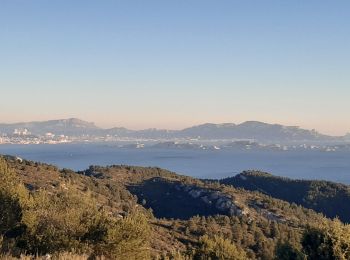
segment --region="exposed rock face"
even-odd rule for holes
[[[226,215],[233,216],[240,216],[248,214],[248,210],[243,208],[239,206],[235,203],[235,199],[230,196],[224,194],[220,192],[208,189],[204,189],[196,186],[184,185],[185,184],[180,184],[176,186],[177,190],[185,192],[189,194],[192,198],[197,199],[201,199],[205,203],[209,205],[214,205],[216,209]]]
[[[170,218],[187,220],[194,216],[211,216],[215,215],[238,216],[247,215],[248,211],[232,196],[216,190],[217,189],[201,187],[201,186],[197,184],[184,183],[177,180],[168,179],[160,177],[153,177],[155,178],[148,179],[136,184],[129,185],[128,189],[132,194],[137,196],[138,201],[143,207],[152,209],[154,216],[161,218]]]
[[[271,221],[275,221],[281,223],[286,223],[287,221],[287,219],[285,217],[270,211],[266,209],[262,203],[260,202],[251,202],[250,206],[256,210],[256,211],[267,219]]]

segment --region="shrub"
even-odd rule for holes
[[[238,247],[229,240],[225,239],[222,237],[215,235],[211,239],[207,235],[203,235],[205,236],[200,237],[199,244],[200,242],[199,248],[195,254],[195,259],[216,260],[244,260],[248,258],[245,253],[242,249]]]
[[[285,243],[278,243],[276,247],[275,254],[275,259],[278,260],[302,260],[306,259],[305,255],[296,248],[291,245],[287,242]]]
[[[117,220],[112,219],[104,219],[98,224],[97,233],[101,236],[97,239],[95,249],[95,254],[100,255],[104,255],[111,259],[150,259],[149,251],[150,227],[147,219],[143,213],[135,212],[125,218]]]
[[[322,223],[316,227],[308,227],[304,233],[302,241],[303,250],[309,259],[312,260],[332,259],[343,260],[350,259],[350,226],[342,224],[337,218],[335,221]]]

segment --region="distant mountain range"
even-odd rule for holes
[[[49,132],[58,135],[80,136],[80,135],[103,136],[109,135],[127,138],[170,139],[181,138],[207,140],[238,139],[248,139],[263,142],[294,142],[307,141],[311,142],[334,141],[339,141],[350,140],[350,134],[340,137],[325,135],[313,130],[302,129],[296,126],[286,126],[278,124],[271,124],[255,121],[249,121],[239,124],[230,123],[220,124],[211,124],[209,123],[178,130],[147,129],[143,130],[132,130],[121,127],[108,129],[104,129],[97,126],[93,123],[74,118],[69,119],[53,120],[48,121],[7,124],[0,124],[0,133],[11,135],[17,129],[21,130],[26,129],[33,135],[43,135]]]

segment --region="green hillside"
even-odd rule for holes
[[[332,221],[309,209],[256,192],[247,191],[214,182],[210,183],[157,168],[148,168],[118,165],[106,167],[91,166],[87,171],[77,172],[66,169],[60,170],[55,166],[8,157],[0,159],[0,244],[3,257],[30,255],[46,256],[51,255],[54,259],[76,259],[97,259],[102,256],[106,259],[305,259],[350,259],[350,248],[349,227],[336,220]]]
[[[252,191],[258,191],[267,195],[309,208],[321,213],[330,218],[340,217],[338,218],[346,223],[350,222],[350,187],[346,185],[342,184],[325,181],[309,180],[294,180],[287,178],[274,176],[270,174],[256,171],[246,171],[234,177],[227,178],[220,181],[220,183]]]

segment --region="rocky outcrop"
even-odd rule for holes
[[[209,189],[200,188],[200,187],[192,185],[179,184],[175,187],[179,191],[185,192],[193,198],[196,199],[201,199],[205,204],[213,206],[219,211],[226,215],[233,216],[237,216],[248,215],[248,210],[238,205],[234,198],[221,192]]]

